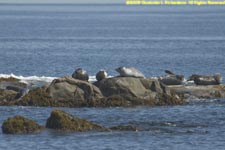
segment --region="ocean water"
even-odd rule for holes
[[[139,69],[148,77],[164,75],[164,70],[169,69],[178,74],[183,74],[187,77],[193,73],[206,74],[220,73],[225,77],[225,6],[136,6],[114,5],[85,5],[63,4],[59,5],[49,4],[0,4],[0,77],[13,75],[25,81],[33,80],[49,82],[56,77],[72,74],[75,69],[79,67],[86,69],[92,78],[101,69],[106,69],[111,76],[117,76],[115,68],[122,66],[133,66]],[[60,133],[48,130],[39,134],[25,135],[4,135],[0,130],[0,149],[6,149],[10,150],[17,149],[88,149],[147,149],[200,150],[223,149],[225,144],[225,102],[224,98],[205,101],[199,101],[183,106],[161,107],[113,108],[61,108],[72,114],[95,122],[108,127],[115,125],[133,125],[143,129],[143,131],[135,132],[98,132],[76,133]],[[43,125],[53,108],[23,107],[0,107],[0,124],[7,118],[19,114],[33,119]]]

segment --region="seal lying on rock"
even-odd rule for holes
[[[8,86],[7,85],[6,90],[11,90],[17,92],[17,96],[16,94],[15,99],[17,99],[21,98],[29,92],[29,89],[27,88],[23,88],[15,86]]]
[[[165,70],[165,73],[169,74],[168,75],[161,77],[159,77],[159,82],[160,80],[163,84],[168,85],[181,85],[183,83],[184,79],[184,75],[177,75],[173,73],[173,72],[169,70]]]
[[[134,77],[141,78],[145,78],[145,77],[142,72],[141,72],[137,69],[133,67],[120,67],[115,69],[119,74],[120,72],[120,76],[123,77]]]
[[[221,84],[222,78],[220,74],[210,75],[203,75],[193,74],[193,75],[189,77],[188,81],[192,81],[193,80],[196,85],[217,85]]]
[[[75,79],[87,81],[89,80],[89,76],[86,71],[81,68],[77,68],[79,69],[76,69],[74,73],[72,75],[73,78]]]
[[[100,70],[96,75],[97,82],[98,81],[100,81],[106,78],[107,78],[107,72],[104,70]]]

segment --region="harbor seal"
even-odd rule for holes
[[[159,76],[159,81],[166,85],[182,85],[184,80],[184,76],[180,75],[166,75],[168,76],[160,77]]]
[[[106,76],[108,75],[106,71],[104,70],[100,70],[96,75],[97,82],[98,81],[100,81],[108,77]]]
[[[177,75],[171,71],[169,70],[165,70],[165,73],[169,74],[168,75],[160,77],[159,76],[159,81],[166,85],[179,85],[183,84],[184,80],[184,75]]]
[[[86,71],[81,68],[77,68],[79,69],[76,69],[74,73],[72,75],[73,78],[76,79],[80,80],[87,81],[89,80],[89,76]]]
[[[141,72],[137,69],[133,67],[120,67],[115,69],[119,74],[120,72],[120,76],[123,77],[134,77],[141,78],[145,78],[145,77],[142,72]]]
[[[21,98],[29,92],[29,91],[28,87],[24,88],[15,86],[7,86],[6,88],[7,90],[11,90],[17,92],[16,97],[15,95],[15,99],[20,99]]]
[[[221,84],[222,80],[222,76],[220,74],[210,75],[202,75],[194,74],[190,76],[188,80],[189,81],[195,81],[193,82],[197,85],[217,85]]]

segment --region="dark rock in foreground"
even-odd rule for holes
[[[36,133],[41,131],[42,127],[35,122],[31,120],[21,116],[14,116],[16,117],[9,118],[6,120],[4,122],[2,126],[2,132],[6,134],[21,134]]]
[[[50,117],[48,119],[46,124],[46,128],[54,129],[64,131],[76,131],[80,132],[89,131],[108,131],[108,129],[96,124],[90,122],[83,119],[81,119],[77,117],[75,117],[63,111],[59,110],[53,110]]]
[[[194,85],[190,86],[186,86],[182,85],[180,86],[169,86],[169,87],[171,90],[171,92],[176,94],[185,99],[194,98],[202,99],[203,98],[207,99],[220,98],[225,98],[225,85],[216,85],[198,86]]]

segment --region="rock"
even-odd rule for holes
[[[27,86],[28,85],[24,83],[20,81],[20,80],[16,78],[11,77],[9,78],[0,78],[0,89],[5,89],[9,86],[14,87],[16,88],[14,88],[15,90],[21,88],[19,89],[23,88],[26,88]]]
[[[137,128],[137,127],[129,125],[125,126],[124,126],[118,125],[120,126],[115,126],[110,128],[111,130],[122,131],[139,131],[141,130]]]
[[[71,78],[72,77],[64,77],[57,79],[53,80],[49,87],[48,87],[46,91],[51,97],[53,99],[58,102],[68,103],[69,106],[76,107],[85,106],[89,106],[92,102],[103,98],[103,96],[100,90],[95,86],[90,83],[83,81]]]
[[[125,104],[125,106],[147,105],[151,106],[158,105],[165,105],[182,104],[182,100],[175,96],[171,94],[167,87],[161,84],[158,80],[150,79],[139,78],[129,77],[116,77],[112,78],[104,79],[99,82],[94,83],[101,91],[104,96],[107,97],[106,103],[111,103],[108,101],[113,101],[118,103],[119,104]]]
[[[12,90],[8,90],[0,89],[0,105],[14,105],[15,101],[16,101],[15,98],[17,94],[18,93]]]
[[[196,85],[217,85],[221,84],[222,80],[222,76],[220,74],[210,75],[202,75],[194,74],[190,77],[189,77],[188,81],[189,81],[193,80]]]
[[[26,92],[25,89],[27,88],[27,84],[20,82],[20,80],[12,77],[8,78],[0,78],[0,105],[13,105],[16,100],[17,99],[21,98],[25,93]]]
[[[16,117],[9,118],[6,120],[4,122],[2,126],[2,132],[6,134],[21,134],[36,133],[41,131],[42,127],[35,122],[22,116],[14,116]]]
[[[83,119],[81,119],[77,117],[75,117],[63,111],[59,110],[53,110],[49,118],[47,119],[46,128],[54,129],[64,131],[75,131],[79,132],[90,131],[108,131],[108,129],[99,125],[90,122]]]
[[[17,103],[14,104],[18,105],[27,106],[61,106],[60,104],[56,104],[58,103],[53,99],[52,98],[46,91],[46,87],[39,87],[41,88],[36,88],[29,91],[28,94],[27,93],[24,97],[23,96],[21,100],[15,102]]]
[[[225,85],[216,85],[198,86],[194,85],[190,86],[186,86],[183,85],[179,86],[169,86],[169,89],[170,87],[172,93],[176,94],[185,99],[189,99],[190,98],[194,99],[195,98],[200,99],[204,98],[205,99],[224,98],[225,98]]]
[[[81,69],[83,68],[80,68],[76,69],[74,73],[72,75],[73,78],[76,79],[80,80],[87,81],[89,80],[89,76],[86,71],[86,70]]]
[[[100,90],[95,86],[88,82],[75,79],[71,77],[64,77],[53,80],[51,84],[40,88],[37,88],[30,90],[28,94],[26,95],[19,101],[15,104],[21,105],[38,106],[47,106],[66,107],[85,107],[83,106],[89,107],[94,106],[97,101],[101,99],[103,99],[103,95],[102,95]]]

